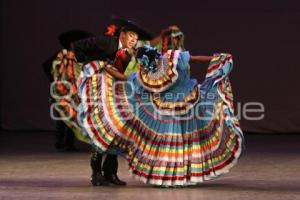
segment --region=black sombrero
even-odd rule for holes
[[[154,34],[148,30],[137,23],[136,21],[132,20],[127,20],[117,17],[113,16],[111,22],[111,24],[113,24],[117,26],[121,31],[132,31],[138,34],[139,39],[142,40],[150,40],[154,38]]]

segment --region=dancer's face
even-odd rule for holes
[[[120,40],[124,48],[128,48],[131,49],[135,47],[137,43],[138,39],[138,37],[137,33],[131,31],[127,31],[125,32],[121,32],[120,36]]]
[[[173,48],[176,49],[180,48],[179,47],[179,37],[172,37],[171,39],[173,44]]]

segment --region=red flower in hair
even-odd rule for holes
[[[117,29],[117,26],[112,24],[107,27],[107,32],[106,30],[105,35],[111,36],[115,36],[114,35]]]

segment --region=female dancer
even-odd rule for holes
[[[104,152],[111,146],[119,147],[127,151],[126,155],[131,172],[145,183],[163,186],[181,186],[192,185],[215,178],[228,172],[231,167],[235,165],[242,152],[244,138],[238,122],[233,113],[233,100],[230,82],[228,76],[232,68],[232,56],[228,54],[217,54],[213,56],[191,56],[188,51],[169,50],[163,56],[155,49],[149,46],[145,46],[138,49],[136,56],[139,64],[139,71],[130,75],[127,82],[120,82],[108,73],[111,69],[107,68],[103,73],[90,76],[86,72],[83,76],[83,80],[79,87],[79,93],[81,100],[79,119],[86,134],[100,151]],[[201,85],[189,77],[189,62],[205,62],[210,61],[205,80]]]

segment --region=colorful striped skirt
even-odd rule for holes
[[[113,147],[119,148],[126,152],[129,168],[133,175],[146,183],[161,186],[179,186],[192,185],[215,178],[228,172],[231,167],[235,165],[243,150],[244,138],[237,119],[234,114],[232,90],[228,76],[232,67],[232,60],[231,55],[225,54],[215,55],[209,66],[205,81],[201,84],[197,84],[186,94],[183,101],[169,102],[165,97],[161,98],[159,94],[145,90],[139,90],[138,74],[132,74],[127,82],[118,81],[104,70],[100,73],[90,73],[95,66],[99,65],[99,61],[92,62],[85,66],[78,90],[81,101],[79,108],[78,116],[83,132],[100,151],[104,152]]]

